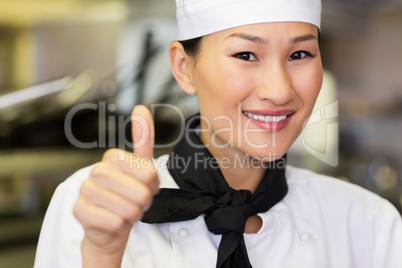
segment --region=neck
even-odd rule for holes
[[[232,147],[229,147],[222,149],[211,146],[207,148],[212,155],[212,156],[216,158],[219,165],[221,171],[226,181],[230,187],[236,190],[248,190],[254,193],[261,181],[264,175],[266,170],[262,164],[255,159],[251,157],[247,154],[239,151]],[[203,135],[200,135],[201,141],[205,144],[213,144],[203,139],[207,138]]]
[[[221,171],[225,179],[231,188],[238,190],[245,189],[243,190],[248,190],[254,193],[261,181],[265,173],[265,169],[259,168],[231,168],[227,168],[221,167]]]

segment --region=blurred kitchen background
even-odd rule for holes
[[[37,240],[46,208],[56,186],[76,170],[100,160],[103,152],[110,147],[129,148],[130,126],[127,122],[132,107],[136,104],[164,104],[154,109],[158,149],[156,155],[168,152],[181,128],[180,115],[187,116],[197,111],[196,98],[182,94],[170,74],[167,48],[177,35],[173,0],[0,0],[0,267],[19,268],[32,267]],[[289,160],[293,165],[305,167],[358,184],[387,198],[402,212],[402,0],[323,0],[322,47],[325,81],[319,101],[308,126],[289,153]]]

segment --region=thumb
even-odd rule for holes
[[[154,133],[154,126],[152,117],[151,113],[148,108],[142,105],[138,105],[133,108],[131,119],[132,129],[132,134],[134,149],[134,153],[137,153],[140,157],[147,158],[153,158]]]

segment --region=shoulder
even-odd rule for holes
[[[348,196],[354,199],[356,198],[360,199],[371,198],[377,199],[381,199],[379,196],[359,186],[352,183],[328,176],[316,173],[310,170],[295,167],[291,166],[287,166],[286,173],[287,181],[290,189],[293,190],[303,190],[301,189],[317,192],[317,194],[325,196],[329,195],[333,197],[341,195],[344,198]]]
[[[313,195],[319,198],[320,201],[330,200],[332,202],[336,201],[341,203],[348,202],[367,203],[369,202],[382,203],[386,202],[386,200],[375,194],[355,184],[321,174],[318,174],[312,171],[287,165],[286,175],[289,188],[289,194],[292,195],[306,194]]]
[[[367,190],[357,185],[338,179],[322,175],[307,170],[289,166],[286,171],[289,188],[289,192],[283,201],[291,218],[296,220],[294,224],[302,230],[306,230],[320,237],[325,238],[337,247],[333,255],[350,256],[360,263],[366,263],[364,267],[371,263],[375,267],[402,267],[402,259],[399,252],[402,247],[402,219],[400,214],[391,203],[378,195]]]
[[[309,170],[288,166],[286,173],[289,189],[288,198],[293,201],[301,199],[308,200],[304,203],[313,206],[315,205],[319,207],[321,211],[327,211],[332,214],[343,214],[347,213],[363,216],[367,219],[386,214],[395,218],[401,218],[395,207],[390,202],[376,194],[352,183],[331,177],[315,173]]]

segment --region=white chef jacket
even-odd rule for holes
[[[255,234],[244,234],[245,242],[251,264],[255,268],[280,268],[284,267],[309,268],[402,268],[402,219],[396,209],[386,200],[356,185],[314,173],[303,169],[287,166],[286,175],[289,191],[285,198],[267,212],[258,214],[263,220],[262,228]],[[212,268],[216,266],[217,252],[221,237],[208,231],[202,216],[192,220],[174,223],[156,224],[147,224],[139,222],[132,228],[122,263],[122,267],[159,268]],[[73,206],[79,195],[80,186],[89,176],[92,167],[87,167],[77,172],[60,185],[55,192],[45,217],[39,240],[34,267],[38,268],[75,267],[82,267],[81,252],[81,242],[85,232],[73,214]],[[158,164],[158,172],[161,188],[178,188],[164,164]],[[166,161],[169,156],[164,156],[157,160]]]

